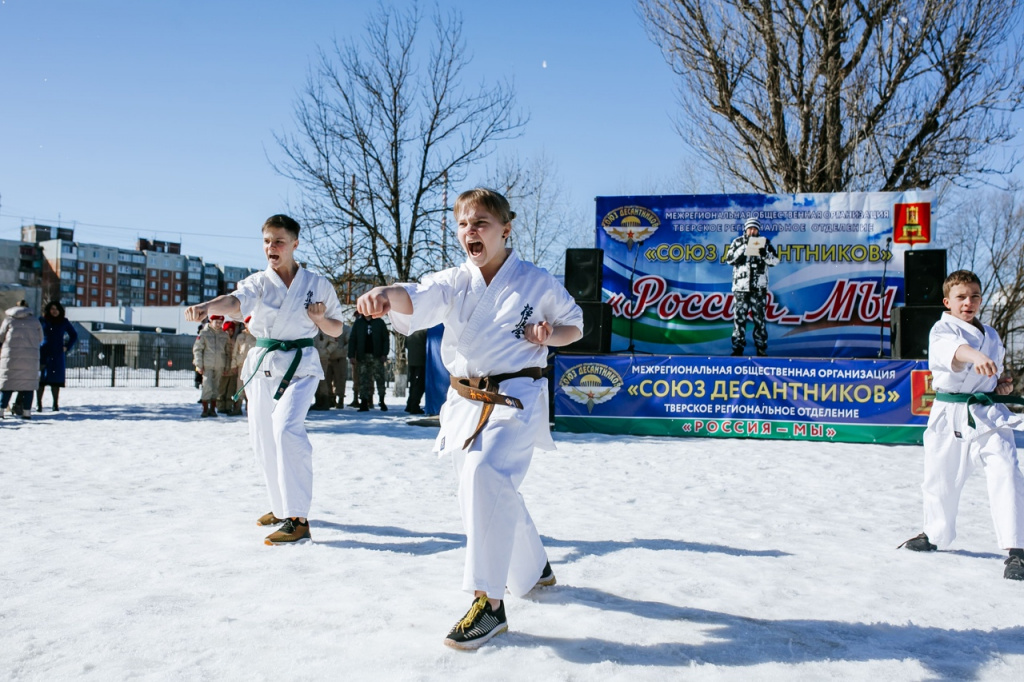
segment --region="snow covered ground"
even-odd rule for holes
[[[241,418],[199,419],[192,389],[66,389],[62,392],[62,412],[0,421],[0,507],[5,523],[0,559],[0,678],[16,680],[511,680],[1024,679],[1024,584],[1002,579],[1003,553],[995,548],[982,473],[975,473],[965,491],[954,549],[925,556],[894,548],[920,530],[921,448],[777,441],[672,439],[556,434],[558,452],[537,454],[522,490],[547,546],[560,584],[507,603],[510,631],[474,654],[447,649],[441,640],[472,600],[459,590],[464,549],[450,464],[428,453],[436,429],[409,425],[398,398],[389,412],[311,412],[308,425],[314,445],[316,487],[311,515],[313,544],[268,548],[254,519],[269,509]]]

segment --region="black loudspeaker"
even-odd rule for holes
[[[942,287],[946,274],[946,249],[924,249],[926,250],[904,251],[905,307],[942,305]]]
[[[595,248],[589,249],[566,249],[565,275],[564,282],[568,293],[579,303],[585,301],[597,302],[601,301],[603,280],[603,250]]]
[[[582,338],[572,344],[562,347],[563,352],[586,354],[605,354],[610,352],[611,342],[612,314],[612,308],[610,304],[606,303],[586,301],[576,301],[583,311],[583,321],[584,329]]]
[[[945,310],[944,306],[917,306],[915,307],[901,307],[893,308],[891,316],[891,358],[896,359],[926,359],[927,355],[930,331],[935,322],[939,320]]]

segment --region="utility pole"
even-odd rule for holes
[[[443,184],[443,193],[442,197],[443,209],[441,221],[442,243],[442,268],[449,267],[447,244],[447,234],[448,192],[448,172],[446,169],[443,175],[444,179]]]
[[[349,231],[350,233],[349,244],[348,267],[348,284],[347,303],[352,304],[352,283],[353,273],[352,269],[354,257],[354,249],[353,245],[354,237],[354,216],[356,182],[356,177],[353,172],[351,180],[350,209]]]

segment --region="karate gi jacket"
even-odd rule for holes
[[[937,392],[956,393],[995,392],[998,377],[1003,371],[1005,350],[997,332],[991,326],[983,325],[984,331],[944,311],[939,321],[932,326],[929,338],[929,368],[932,374],[932,386]],[[982,405],[970,405],[935,401],[932,405],[928,423],[928,429],[939,430],[946,429],[966,437],[970,435],[971,429],[967,422],[967,409],[971,410],[976,423],[975,432],[979,434],[1003,426],[1014,428],[1021,423],[1004,404]],[[996,363],[999,372],[996,376],[988,377],[974,372],[973,365],[967,364],[958,372],[952,371],[953,359],[957,348],[965,344],[982,352]]]
[[[239,300],[242,319],[250,315],[249,330],[257,338],[268,338],[283,341],[317,337],[319,330],[307,314],[309,304],[320,302],[326,304],[325,317],[337,320],[342,319],[342,310],[335,290],[327,279],[300,267],[290,286],[286,286],[274,270],[269,267],[264,271],[258,272],[239,282],[233,296]],[[259,368],[259,372],[273,378],[283,378],[296,352],[301,353],[301,360],[294,377],[313,376],[323,380],[324,374],[316,348],[310,346],[296,351],[272,351],[267,354]],[[242,381],[248,380],[252,373],[255,362],[263,352],[263,348],[255,347],[250,350],[243,369]]]
[[[467,260],[460,266],[426,276],[417,284],[402,284],[411,298],[414,310],[411,316],[391,311],[390,316],[394,329],[405,335],[443,323],[444,329],[441,345],[442,362],[451,375],[458,377],[480,377],[511,373],[530,367],[546,368],[549,347],[527,342],[523,330],[526,324],[546,321],[554,327],[571,325],[583,330],[582,311],[562,285],[545,270],[518,258],[514,251],[510,251],[505,261],[488,286],[477,267]],[[502,394],[517,397],[524,406],[523,410],[499,404],[495,406],[489,423],[507,419],[523,419],[527,424],[527,432],[536,447],[547,450],[555,449],[549,432],[547,379],[536,380],[522,377],[504,381],[499,389]],[[435,443],[435,451],[442,453],[460,448],[476,426],[483,404],[463,398],[450,387],[440,416],[441,430]]]

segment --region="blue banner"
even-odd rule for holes
[[[932,191],[865,193],[765,195],[749,194],[597,197],[596,246],[604,250],[603,297],[613,309],[613,351],[625,350],[632,339],[633,349],[662,354],[730,355],[733,326],[732,266],[724,261],[730,242],[742,234],[745,219],[756,216],[761,225],[760,232],[777,252],[779,263],[767,269],[768,297],[765,310],[769,356],[871,358],[889,354],[888,326],[892,307],[903,303],[903,252],[911,248],[928,248],[933,241]]]
[[[901,360],[819,360],[756,358],[617,355],[587,356],[557,355],[555,365],[555,429],[571,431],[713,437],[749,437],[859,442],[920,443],[934,395],[926,362]]]

